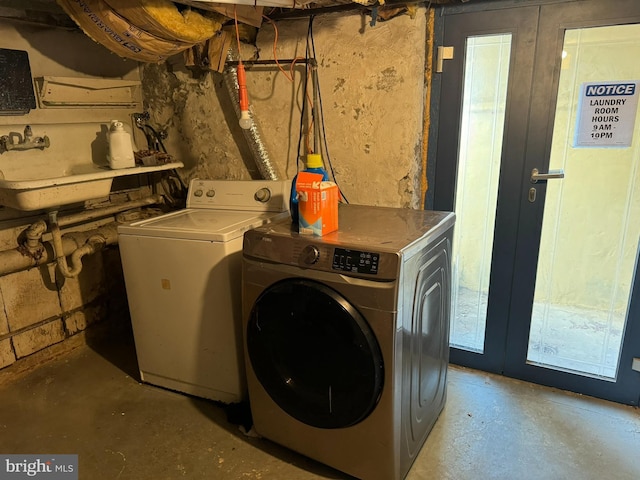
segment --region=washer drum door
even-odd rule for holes
[[[259,297],[253,307],[247,326],[247,349],[251,364],[257,378],[276,404],[284,411],[299,421],[315,427],[328,429],[348,427],[362,421],[375,408],[383,387],[384,367],[380,348],[373,332],[359,311],[336,291],[321,283],[305,279],[284,279],[268,287]]]

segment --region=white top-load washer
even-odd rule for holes
[[[119,243],[141,381],[174,390],[226,403],[240,402],[246,398],[246,385],[243,357],[241,325],[241,268],[243,235],[245,231],[288,216],[288,201],[292,181],[235,181],[194,179],[190,182],[186,209],[119,227]]]

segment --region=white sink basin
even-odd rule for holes
[[[5,169],[0,171],[0,205],[24,211],[30,211],[54,208],[69,204],[108,196],[111,189],[112,182],[114,177],[155,172],[183,167],[183,162],[175,162],[154,166],[144,166],[121,169],[113,169],[92,164],[74,165],[62,171],[41,168],[36,171],[22,168],[17,168],[13,171]]]

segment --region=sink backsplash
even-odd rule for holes
[[[33,179],[38,171],[38,177],[49,177],[62,176],[70,172],[78,165],[92,163],[98,166],[107,166],[107,139],[108,123],[98,122],[91,123],[41,124],[30,124],[34,136],[48,136],[50,146],[46,148],[34,148],[27,150],[14,150],[6,151],[0,154],[0,178],[20,180]],[[23,135],[24,125],[1,125],[0,130],[0,135],[16,134]]]

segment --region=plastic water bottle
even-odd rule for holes
[[[329,175],[324,168],[322,158],[320,154],[307,154],[306,159],[306,168],[302,171],[313,173],[322,174],[323,177],[322,181],[330,181]],[[298,212],[298,201],[296,189],[296,185],[297,175],[293,178],[290,199],[290,211],[293,223],[297,224],[299,219]]]
[[[109,151],[108,159],[110,168],[115,169],[129,168],[135,166],[135,159],[133,151],[132,143],[130,134],[124,130],[124,126],[123,123],[117,120],[112,120],[108,137]]]

